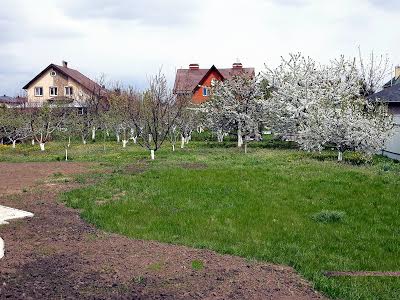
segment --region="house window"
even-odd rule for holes
[[[34,95],[37,96],[43,96],[43,87],[35,87],[34,90]]]
[[[209,95],[209,88],[205,87],[203,87],[203,96],[208,97]]]
[[[58,94],[58,88],[56,87],[50,87],[50,96],[57,96]]]
[[[55,77],[56,76],[56,72],[55,71],[51,71],[50,74],[50,76]]]
[[[81,107],[79,107],[77,111],[77,114],[80,115],[84,115],[85,111],[85,108]]]
[[[71,86],[66,86],[65,89],[64,93],[66,97],[67,96],[72,96],[73,94],[73,87]]]

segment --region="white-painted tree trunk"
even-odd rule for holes
[[[155,151],[154,150],[150,150],[151,158],[151,160],[154,160],[155,158]]]
[[[31,142],[32,146],[36,145],[35,144],[35,140],[33,138]]]
[[[219,143],[222,143],[224,138],[224,132],[223,134],[222,130],[218,130],[217,135],[217,139]]]
[[[14,139],[12,143],[12,148],[15,149],[16,147],[16,142]]]
[[[67,147],[69,148],[71,144],[71,137],[68,138],[68,143]]]
[[[185,139],[183,135],[181,135],[181,149],[183,149],[185,144]]]
[[[137,144],[137,138],[139,137],[135,136],[134,135],[133,140],[134,144]]]
[[[172,144],[172,151],[175,151],[175,146],[176,145]]]
[[[188,135],[185,139],[185,143],[188,144],[191,139],[191,135]]]
[[[4,257],[5,251],[5,246],[4,241],[0,236],[0,259]]]
[[[94,141],[96,137],[96,128],[94,127],[92,127],[92,140]]]
[[[343,159],[343,152],[342,151],[338,151],[338,161],[342,161]]]
[[[40,148],[41,151],[45,151],[45,143],[40,142],[42,143],[39,144]]]
[[[240,130],[239,129],[237,135],[238,141],[238,145],[236,146],[241,147],[242,147],[243,143],[243,138]]]
[[[244,145],[244,153],[247,154],[247,142],[245,142]]]
[[[120,143],[120,136],[117,132],[116,136],[117,140],[117,143]]]
[[[123,140],[125,139],[122,140],[123,148],[126,148],[126,146],[128,142],[128,140]]]
[[[86,141],[84,137],[82,137],[82,141],[83,145],[86,145]]]
[[[68,161],[68,148],[66,148],[65,151],[65,161]]]

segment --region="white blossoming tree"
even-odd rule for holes
[[[312,60],[298,54],[290,56],[289,60],[282,60],[282,65],[275,70],[266,72],[268,80],[273,88],[271,101],[277,103],[276,107],[277,122],[279,131],[282,135],[291,134],[304,150],[313,151],[320,151],[326,147],[335,147],[338,152],[338,160],[342,161],[344,150],[355,150],[370,155],[380,150],[392,127],[392,117],[388,112],[387,107],[379,103],[372,103],[364,99],[362,93],[363,82],[355,60],[347,60],[343,56],[325,65],[318,65]]]
[[[245,152],[247,152],[247,144],[253,136],[259,136],[259,124],[263,121],[265,112],[265,103],[261,93],[257,79],[244,75],[236,75],[230,79],[223,81],[215,81],[212,86],[211,99],[203,105],[202,109],[206,115],[207,126],[217,133],[219,141],[222,141],[224,133],[230,131],[235,131],[238,139],[238,148],[244,144]]]

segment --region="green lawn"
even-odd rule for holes
[[[76,161],[100,161],[112,166],[114,173],[102,175],[96,184],[66,193],[61,197],[68,205],[80,209],[83,218],[105,230],[120,233],[133,238],[148,239],[209,249],[224,253],[239,255],[247,258],[289,265],[314,284],[315,288],[334,298],[357,299],[391,299],[400,298],[400,278],[372,277],[354,278],[327,278],[321,273],[326,270],[355,271],[400,271],[400,165],[383,158],[375,158],[372,164],[358,166],[320,159],[330,157],[329,153],[317,156],[294,150],[251,148],[246,155],[234,148],[220,148],[197,142],[191,144],[189,148],[172,152],[168,146],[156,154],[156,160],[152,162],[142,159],[149,157],[147,152],[131,145],[126,149],[109,142],[104,153],[102,144],[94,144],[72,148],[69,155]],[[5,147],[0,147],[0,160],[21,161],[54,160],[62,158],[62,146],[49,143],[48,153],[44,154],[27,146],[21,146],[15,151]],[[323,211],[338,211],[339,218],[330,222],[322,222],[314,215]],[[141,164],[140,173],[129,165]]]

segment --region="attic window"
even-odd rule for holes
[[[203,96],[208,97],[210,95],[209,92],[209,88],[205,87],[203,87]]]
[[[50,72],[50,76],[55,77],[56,76],[56,72],[54,70]]]

